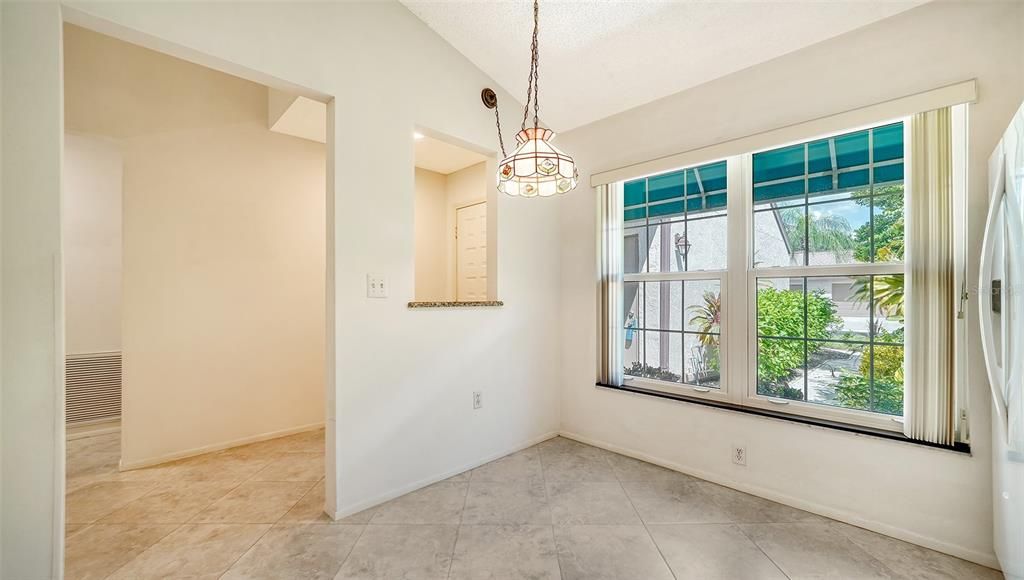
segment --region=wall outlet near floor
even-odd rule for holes
[[[473,409],[480,409],[482,406],[482,391],[473,391]]]
[[[386,278],[384,276],[377,274],[367,274],[367,298],[386,298],[388,294],[388,287]]]
[[[738,465],[745,466],[747,458],[745,448],[740,446],[733,446],[732,455],[732,462]]]

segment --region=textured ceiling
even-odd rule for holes
[[[542,119],[554,129],[562,132],[686,89],[888,17],[929,0],[758,1],[632,0],[619,1],[597,0],[585,1],[543,0],[540,7],[540,99]],[[532,2],[525,0],[401,0],[415,14],[509,92],[521,99],[525,97],[532,26]],[[502,106],[503,116],[510,125],[521,119],[521,112]],[[838,62],[822,66],[844,66]]]

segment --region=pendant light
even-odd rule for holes
[[[486,107],[494,110],[499,141],[503,158],[498,166],[497,177],[498,190],[511,196],[542,197],[566,193],[577,187],[578,173],[573,159],[550,143],[555,135],[553,131],[539,126],[538,117],[539,110],[538,69],[538,39],[539,9],[538,0],[534,0],[534,26],[531,48],[531,64],[526,102],[524,108],[521,130],[517,135],[516,151],[507,156],[503,142],[495,92],[488,87],[481,92],[481,99]],[[533,125],[529,128],[526,123],[532,102],[533,108]]]

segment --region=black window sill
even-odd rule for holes
[[[912,439],[898,432],[860,426],[788,413],[738,405],[730,403],[670,393],[629,385],[617,386],[597,383],[597,387],[613,390],[661,398],[686,403],[712,407],[720,409],[831,429],[896,441],[916,445],[940,449],[970,455],[970,445],[965,443],[957,443],[951,446]]]

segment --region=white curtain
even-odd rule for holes
[[[944,108],[914,115],[909,122],[910,146],[909,170],[906,182],[906,289],[904,433],[910,438],[946,445],[954,444],[955,430],[954,360],[953,351],[955,313],[954,292],[952,188],[952,125],[950,108]]]
[[[623,381],[623,240],[623,192],[622,183],[614,183],[597,187],[598,197],[597,226],[598,238],[598,287],[597,291],[598,301],[598,383],[607,385],[620,386]]]

